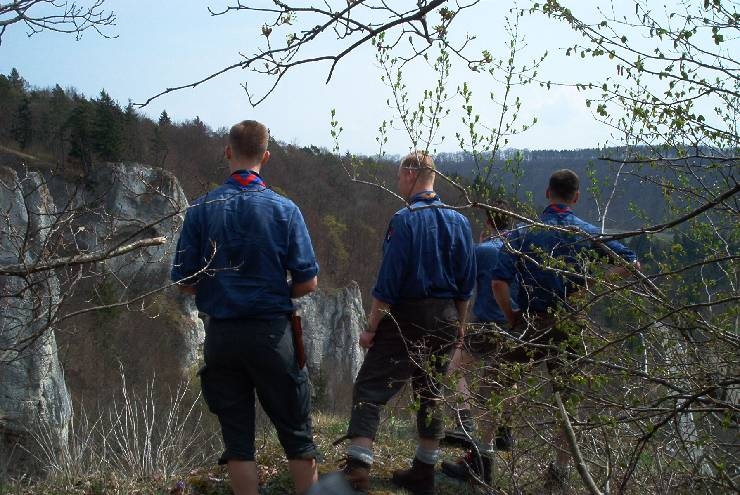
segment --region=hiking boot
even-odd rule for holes
[[[469,481],[481,482],[490,486],[492,483],[492,461],[490,457],[484,455],[482,456],[476,452],[471,450],[456,462],[442,461],[442,472],[449,477]]]
[[[512,451],[514,444],[514,438],[510,427],[506,426],[499,426],[497,430],[495,441],[496,450],[501,451]]]
[[[473,419],[471,411],[466,409],[462,409],[457,411],[455,418],[456,427],[451,430],[445,430],[441,443],[451,447],[464,448],[468,449],[473,447],[473,438],[475,434],[475,423]]]
[[[341,471],[347,481],[354,490],[364,492],[368,492],[370,483],[369,482],[369,473],[371,465],[347,455],[343,461],[343,466]]]
[[[472,436],[472,432],[464,430],[460,428],[457,428],[453,430],[444,430],[444,436],[440,441],[441,445],[449,447],[467,449],[471,449],[475,447],[476,443],[475,439]]]
[[[414,458],[411,468],[406,470],[398,470],[393,472],[392,479],[393,483],[409,491],[415,495],[433,495],[435,488],[435,479],[434,464],[426,464]]]
[[[569,469],[563,466],[559,466],[554,463],[550,463],[544,474],[543,493],[550,495],[568,495],[571,493],[568,481],[569,473]]]
[[[491,450],[486,443],[484,444],[474,439],[471,431],[459,427],[453,430],[445,430],[443,439],[441,441],[442,445],[473,450],[477,449],[483,451]],[[511,451],[514,445],[514,438],[510,427],[505,426],[498,427],[495,439],[495,449],[499,451]]]

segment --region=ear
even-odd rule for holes
[[[545,195],[548,200],[550,200],[551,196],[551,191],[549,187],[546,190]]]
[[[230,145],[226,145],[224,149],[224,156],[227,160],[231,160],[233,156],[231,147]]]
[[[572,201],[573,204],[576,204],[578,201],[580,197],[580,191],[576,191]]]
[[[266,150],[264,153],[262,158],[260,162],[260,165],[263,165],[269,161],[271,155],[270,154],[269,150]]]

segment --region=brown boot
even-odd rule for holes
[[[406,489],[416,495],[433,495],[435,487],[435,466],[432,464],[426,464],[414,458],[411,468],[406,470],[398,470],[393,472],[392,480],[394,484]]]
[[[369,489],[369,473],[371,465],[349,456],[344,459],[344,465],[341,472],[344,474],[345,478],[354,490],[363,492],[367,492]]]

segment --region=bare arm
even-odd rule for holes
[[[359,339],[360,345],[364,348],[368,348],[372,346],[375,333],[380,322],[389,308],[389,304],[374,298],[373,298],[370,312],[368,316],[368,326],[361,334]]]
[[[316,290],[318,283],[317,277],[316,276],[304,282],[298,283],[293,283],[291,286],[291,298],[297,298],[305,295]]]
[[[469,301],[455,300],[455,305],[457,310],[459,326],[458,331],[458,338],[461,339],[464,337],[467,320],[467,313],[469,305]]]
[[[519,318],[519,314],[513,310],[511,304],[509,283],[503,280],[492,280],[492,290],[494,298],[505,316],[512,327],[516,324]]]

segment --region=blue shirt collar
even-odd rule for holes
[[[408,203],[411,204],[418,202],[423,202],[430,203],[435,201],[439,201],[440,199],[437,193],[431,190],[427,191],[422,191],[409,198]]]

